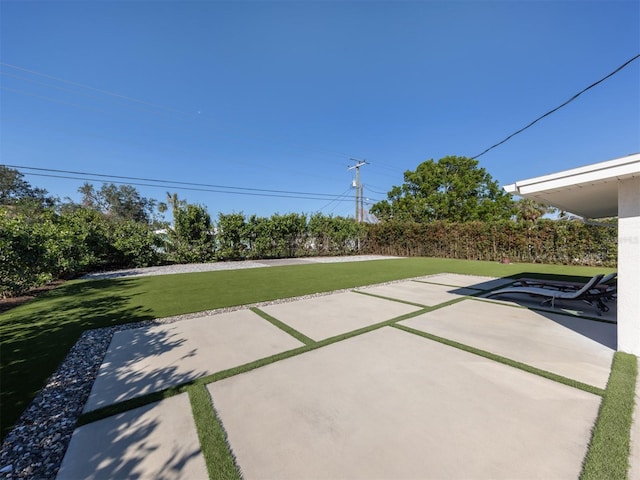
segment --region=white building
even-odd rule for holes
[[[561,172],[521,181],[504,187],[507,192],[531,199],[586,218],[593,219],[618,216],[618,350],[640,356],[640,152],[628,156]]]

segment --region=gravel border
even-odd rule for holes
[[[24,412],[12,430],[5,439],[0,450],[0,476],[7,479],[30,478],[44,479],[55,478],[65,454],[78,419],[83,409],[113,336],[116,332],[155,325],[169,323],[256,307],[261,307],[330,295],[354,290],[354,288],[344,289],[245,305],[199,312],[85,331],[55,372],[50,376],[45,385]],[[358,261],[398,257],[361,256],[357,257],[326,257],[334,260],[321,262]],[[142,274],[151,275],[168,274],[166,267],[152,267]],[[377,284],[384,285],[407,281],[411,278]],[[172,273],[186,273],[182,268],[172,268]],[[197,269],[199,265],[220,265],[216,264],[195,264]],[[104,278],[114,278],[127,275],[118,275]],[[255,268],[248,266],[241,266],[238,268]],[[244,262],[233,262],[234,266]],[[261,263],[260,267],[269,266]]]
[[[369,255],[355,255],[353,256],[319,257],[308,257],[275,259],[213,262],[207,263],[199,263],[159,266],[90,273],[79,278],[86,280],[97,280],[127,277],[134,277],[188,273],[219,271],[287,265],[293,265],[315,263],[333,263],[365,261],[404,258],[395,256]]]

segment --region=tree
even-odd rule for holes
[[[192,204],[187,204],[177,208],[174,212],[174,219],[173,244],[175,260],[179,262],[205,262],[214,259],[215,249],[213,232],[213,227],[210,216],[205,208],[201,206]]]
[[[29,182],[23,179],[24,175],[15,169],[0,165],[0,205],[34,209],[41,210],[47,207],[52,207],[55,203],[55,199],[47,195],[48,193],[46,189],[32,187]]]
[[[170,205],[172,208],[172,216],[175,218],[177,211],[182,208],[186,207],[187,203],[186,200],[180,200],[177,193],[173,193],[167,192],[166,194],[167,198],[167,202],[160,202],[158,205],[158,209],[160,213],[165,213]]]
[[[238,260],[244,258],[248,242],[245,235],[247,231],[247,225],[244,213],[240,212],[238,213],[224,214],[220,212],[218,216],[217,228],[218,258],[222,260]]]
[[[526,223],[535,223],[546,214],[549,214],[557,212],[556,208],[543,204],[527,198],[520,198],[514,203],[516,218],[520,221]]]
[[[445,220],[455,222],[480,221],[508,219],[513,215],[513,203],[509,194],[503,191],[484,168],[478,167],[478,161],[464,157],[448,156],[436,161],[428,160],[418,165],[415,171],[405,171],[404,182],[401,186],[394,186],[388,194],[387,199],[373,205],[370,211],[381,221],[392,220],[423,222]]]
[[[78,191],[83,195],[82,200],[82,205],[86,208],[94,209],[102,212],[111,219],[118,220],[131,220],[136,222],[147,223],[151,221],[155,204],[155,200],[141,196],[135,187],[128,185],[103,184],[100,190],[96,191],[92,184],[86,182]]]

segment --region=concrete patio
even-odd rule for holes
[[[602,397],[435,341],[396,327],[404,327],[454,341],[600,388],[605,388],[616,346],[616,325],[554,312],[530,310],[511,303],[487,301],[477,297],[486,289],[500,286],[505,280],[445,274],[262,307],[261,310],[316,342],[327,341],[304,352],[206,385],[238,465],[245,478],[578,478]],[[248,309],[116,333],[84,411],[88,411],[304,346],[302,342]],[[75,431],[58,476],[62,479],[131,477],[142,478],[208,478],[187,394],[182,394],[85,425]],[[637,440],[632,444],[632,466],[637,473],[640,462]],[[372,329],[349,337],[349,332],[368,327]]]

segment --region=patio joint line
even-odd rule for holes
[[[308,346],[317,343],[316,341],[305,335],[299,331],[290,326],[256,307],[252,307],[250,310],[279,329],[288,334],[292,336],[302,343]]]
[[[187,391],[194,386],[206,385],[274,363],[342,341],[388,326],[394,326],[395,323],[421,315],[431,310],[430,308],[423,308],[381,322],[306,345],[221,371],[160,390],[125,400],[81,414],[76,423],[76,427],[84,425],[152,403]]]
[[[412,334],[417,335],[439,343],[501,363],[553,381],[603,397],[606,392],[606,390],[560,375],[505,357],[442,337],[418,330],[403,325],[395,324],[391,326]]]
[[[242,478],[241,472],[229,443],[227,433],[215,409],[210,393],[204,385],[195,385],[187,389],[194,421],[199,439],[201,452],[204,458],[208,473],[210,478],[221,479],[238,480]]]
[[[469,296],[474,296],[479,293],[483,293],[488,290],[485,290],[473,287],[454,285],[436,282],[432,282],[424,280],[418,279],[411,279],[412,282],[425,284],[430,285],[443,286],[452,288],[473,290],[477,292]]]
[[[427,305],[394,298],[371,293],[357,290],[353,290],[353,293],[355,293],[363,295],[381,299],[409,305],[422,308],[431,308]]]

